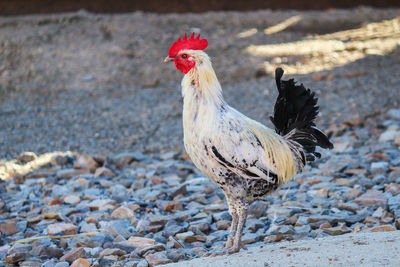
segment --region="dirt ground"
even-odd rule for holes
[[[355,116],[366,117],[400,106],[400,9],[382,9],[358,8],[353,10],[300,11],[211,12],[199,14],[175,14],[163,15],[138,12],[119,15],[101,15],[82,12],[53,15],[0,17],[0,153],[0,159],[10,159],[27,150],[37,153],[72,150],[89,153],[102,153],[141,150],[145,152],[183,149],[181,119],[182,101],[180,93],[181,74],[171,65],[161,63],[170,45],[185,32],[199,33],[210,42],[206,51],[212,58],[214,67],[222,85],[227,102],[242,112],[269,125],[268,119],[276,93],[272,72],[277,65],[286,69],[286,77],[294,77],[316,91],[320,99],[321,117],[319,124],[325,127]]]

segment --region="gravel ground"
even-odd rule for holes
[[[198,32],[209,40],[208,54],[213,58],[214,66],[222,84],[227,101],[241,111],[262,122],[267,123],[276,91],[271,71],[274,66],[283,66],[288,76],[293,76],[315,90],[319,96],[322,112],[321,123],[324,127],[357,114],[372,115],[399,106],[400,69],[398,20],[390,22],[388,27],[375,27],[369,23],[396,18],[400,13],[400,9],[379,9],[360,8],[352,10],[313,11],[307,12],[287,11],[227,12],[212,12],[201,14],[178,14],[163,15],[136,13],[121,15],[96,15],[83,12],[68,14],[41,16],[0,17],[0,139],[1,145],[0,158],[12,159],[25,150],[39,153],[70,150],[88,153],[131,151],[156,152],[182,149],[182,142],[180,80],[183,76],[173,66],[161,63],[173,41],[185,32]],[[302,19],[285,30],[266,35],[263,30],[298,14]],[[359,28],[362,33],[355,36],[341,31]],[[267,45],[282,43],[283,52]],[[299,52],[305,47],[312,47],[310,52]],[[339,36],[327,37],[328,33],[339,33]]]
[[[138,151],[126,153],[85,155],[61,152],[50,153],[38,156],[32,153],[23,153],[15,160],[0,164],[0,177],[9,179],[0,180],[0,266],[41,266],[50,267],[85,266],[132,266],[147,267],[201,257],[210,250],[221,249],[228,235],[231,219],[222,191],[196,169],[186,155],[176,152],[145,154]],[[368,118],[354,117],[340,124],[334,124],[328,129],[336,146],[333,151],[324,151],[323,157],[315,162],[303,173],[263,201],[254,202],[250,207],[242,241],[249,246],[257,246],[289,240],[296,241],[355,233],[400,231],[400,109],[390,109],[387,113]],[[324,266],[323,256],[319,266]]]

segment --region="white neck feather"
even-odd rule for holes
[[[220,106],[223,102],[222,94],[222,90],[218,80],[212,66],[211,62],[208,57],[204,52],[196,51],[198,54],[195,67],[190,70],[184,77],[182,81],[182,94],[184,98],[185,103],[189,104],[191,102],[196,99],[198,101],[200,100],[209,105],[213,105]]]

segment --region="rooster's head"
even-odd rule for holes
[[[186,33],[183,38],[178,38],[178,40],[172,44],[170,48],[169,47],[168,57],[165,58],[164,62],[174,61],[177,69],[186,74],[201,61],[201,55],[200,51],[195,50],[204,50],[208,45],[208,41],[205,39],[200,39],[200,34],[195,38],[193,33],[188,39]]]

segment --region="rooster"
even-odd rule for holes
[[[274,109],[274,115],[270,117],[275,129],[271,129],[254,120],[247,117],[227,104],[223,99],[221,87],[208,56],[203,50],[208,46],[208,41],[192,34],[188,39],[186,33],[183,38],[173,43],[164,62],[174,62],[177,69],[185,74],[182,82],[184,143],[187,152],[195,165],[208,177],[221,188],[226,198],[232,219],[230,231],[224,250],[212,255],[237,253],[242,247],[241,238],[248,212],[249,205],[256,200],[262,199],[276,190],[281,185],[289,181],[304,169],[307,161],[312,161],[321,155],[315,150],[317,146],[330,149],[334,147],[326,135],[316,127],[314,121],[318,113],[317,99],[313,93],[302,85],[297,85],[293,79],[287,80],[281,80],[283,73],[282,68],[277,68],[275,74],[276,84],[279,92]]]

